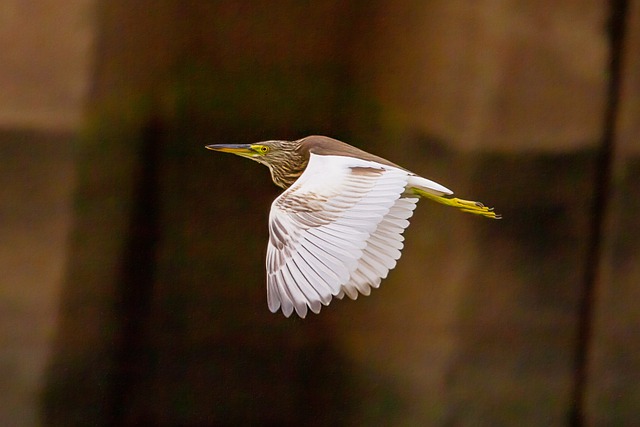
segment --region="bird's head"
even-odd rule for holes
[[[309,156],[308,150],[305,150],[301,140],[293,141],[270,140],[251,144],[225,144],[207,145],[206,148],[211,150],[236,154],[237,155],[248,158],[269,167],[274,183],[284,188],[288,188],[299,177],[306,167]]]

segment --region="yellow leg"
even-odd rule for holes
[[[459,208],[461,211],[479,215],[489,218],[496,219],[501,219],[501,215],[495,213],[493,209],[485,206],[479,202],[466,200],[448,196],[438,196],[416,188],[412,188],[413,192],[418,195],[448,206]]]

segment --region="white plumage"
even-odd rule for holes
[[[316,313],[334,297],[342,298],[345,294],[355,300],[359,293],[369,296],[371,287],[377,287],[400,258],[404,240],[402,233],[407,228],[419,197],[405,189],[409,186],[418,186],[439,195],[452,192],[436,183],[414,175],[405,170],[371,161],[342,156],[311,154],[308,166],[297,181],[272,203],[269,221],[270,237],[267,252],[267,292],[269,309],[273,312],[281,309],[287,318],[295,310],[300,317],[305,317],[309,309]]]
[[[377,288],[400,257],[403,246],[403,232],[408,226],[417,202],[421,197],[474,214],[495,219],[501,216],[481,203],[452,197],[452,191],[438,183],[416,175],[391,162],[334,139],[322,136],[310,136],[296,141],[271,140],[253,144],[226,144],[208,145],[208,149],[236,154],[268,166],[274,183],[286,190],[272,203],[269,219],[269,241],[266,260],[267,274],[267,297],[269,309],[274,313],[281,309],[287,318],[295,311],[303,319],[310,310],[316,314],[335,297],[342,298],[346,295],[355,300],[359,294],[369,295],[372,287]]]

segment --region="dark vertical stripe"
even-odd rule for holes
[[[131,404],[137,385],[144,376],[149,374],[149,341],[145,327],[149,319],[155,274],[155,256],[159,233],[159,220],[158,216],[159,198],[158,192],[159,154],[162,149],[162,126],[159,120],[153,118],[143,130],[134,178],[132,208],[126,245],[124,249],[115,308],[120,326],[117,337],[114,359],[115,369],[110,397],[109,419],[106,425],[115,426],[131,424]]]
[[[572,404],[569,415],[569,426],[580,427],[586,424],[585,406],[586,388],[588,384],[589,354],[592,349],[593,315],[596,283],[600,272],[604,226],[604,220],[610,196],[612,168],[615,140],[615,131],[619,108],[620,92],[622,80],[621,71],[624,52],[625,20],[628,8],[628,0],[610,0],[610,6],[608,28],[609,45],[608,90],[603,132],[595,177],[595,192],[590,230],[589,247],[587,255],[583,286],[578,315],[577,343],[575,357],[575,374],[572,395]]]

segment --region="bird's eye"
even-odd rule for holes
[[[260,153],[265,154],[269,152],[269,147],[263,145],[259,147],[259,149]]]

